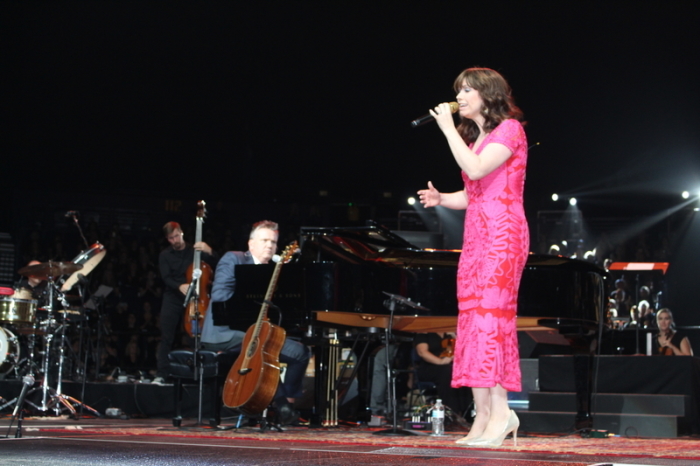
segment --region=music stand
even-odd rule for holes
[[[94,353],[95,373],[95,380],[98,380],[101,361],[101,344],[103,339],[102,330],[108,330],[104,327],[103,318],[103,314],[100,310],[100,305],[103,304],[106,298],[114,288],[101,284],[98,288],[84,304],[83,308],[95,311],[97,315],[97,340],[93,349]],[[84,381],[87,377],[87,354],[86,356],[86,366],[85,368]],[[87,342],[90,342],[89,337]]]
[[[385,329],[386,349],[385,353],[386,357],[387,387],[387,403],[390,404],[393,415],[393,423],[391,429],[383,430],[374,432],[375,435],[392,435],[397,436],[418,435],[417,433],[399,428],[398,425],[398,411],[396,399],[396,379],[397,371],[392,369],[389,346],[392,339],[393,316],[397,304],[401,304],[402,306],[417,307],[409,300],[401,296],[383,292],[390,298],[384,302],[384,306],[388,308],[390,312],[389,324]]]

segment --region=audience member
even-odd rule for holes
[[[658,311],[656,318],[659,331],[657,338],[658,345],[656,354],[670,356],[693,356],[693,352],[688,337],[676,331],[672,313],[667,307]]]

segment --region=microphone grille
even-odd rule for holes
[[[449,104],[451,112],[454,113],[456,113],[459,109],[459,104],[456,102],[450,102]]]

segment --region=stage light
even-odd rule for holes
[[[551,197],[552,201],[558,201],[559,199],[559,195],[557,193],[553,193]]]
[[[681,197],[684,199],[688,199],[690,195],[689,191],[684,191],[681,193]]]
[[[407,203],[412,206],[416,203],[416,199],[414,197],[410,197],[407,199]]]
[[[572,206],[576,206],[577,204],[577,199],[574,197],[572,197],[571,199],[570,197],[569,204]]]

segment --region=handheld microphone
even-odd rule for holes
[[[30,387],[34,384],[35,380],[33,376],[29,375],[25,375],[23,378],[23,385],[21,391],[14,408],[12,416],[16,417],[19,412],[22,408],[23,403],[27,393]]]
[[[411,122],[411,126],[415,128],[424,124],[435,120],[434,116],[430,114],[427,114],[416,119]],[[449,102],[451,113],[456,113],[459,108],[459,104],[456,102]]]

